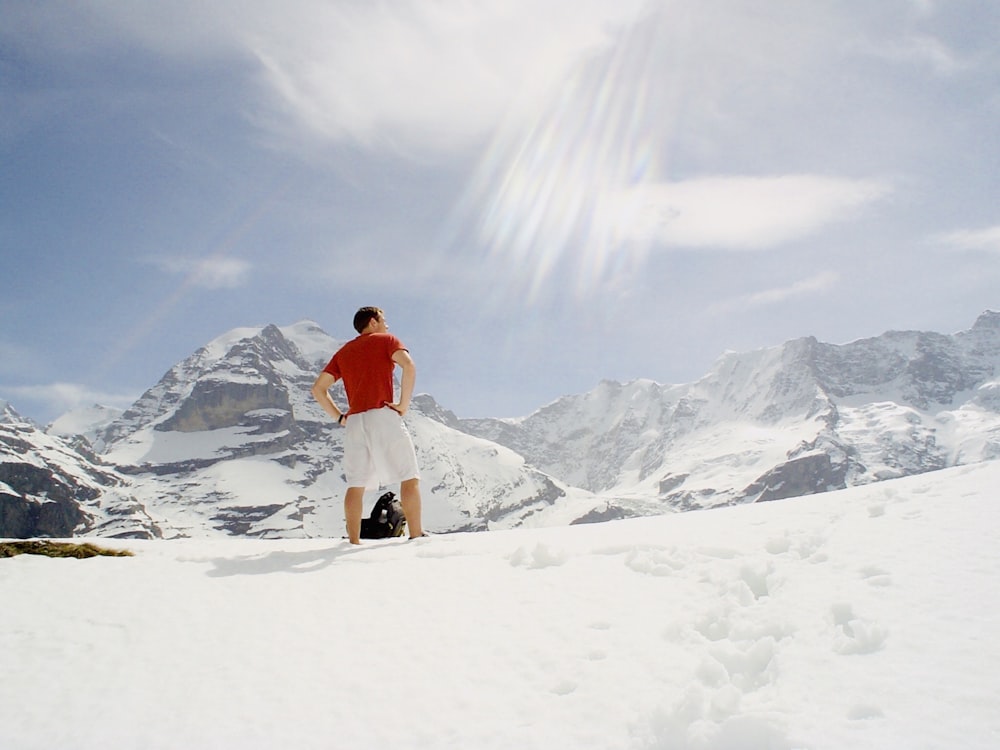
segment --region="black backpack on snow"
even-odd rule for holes
[[[375,504],[369,518],[362,519],[361,530],[361,538],[376,539],[401,536],[406,530],[406,521],[400,501],[396,498],[394,493],[390,491],[382,495]]]

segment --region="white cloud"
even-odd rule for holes
[[[960,230],[939,235],[934,239],[938,242],[957,250],[974,251],[986,251],[1000,253],[1000,226],[996,226],[977,230]]]
[[[155,257],[148,261],[168,272],[187,276],[187,283],[209,289],[238,288],[246,283],[252,269],[251,264],[241,259],[222,257],[194,258],[181,257]]]
[[[664,246],[737,250],[751,250],[771,247],[802,238],[832,223],[845,220],[888,194],[891,188],[886,182],[874,179],[857,180],[817,175],[783,175],[768,177],[722,176],[643,186],[623,193],[615,207],[622,220],[630,223],[623,231],[635,240]]]
[[[556,0],[542,4],[519,0],[370,3],[318,3],[301,0],[267,20],[268,28],[254,29],[245,42],[264,67],[265,80],[290,118],[322,136],[407,149],[451,150],[485,139],[498,123],[538,104],[585,56],[610,43],[609,29],[628,22],[643,3]]]
[[[788,285],[742,295],[732,300],[714,305],[710,308],[710,312],[717,315],[730,313],[734,311],[775,305],[807,295],[815,295],[833,288],[841,281],[841,274],[833,271],[825,271],[810,277],[796,281]]]
[[[193,283],[210,289],[233,288],[244,285],[248,277],[252,266],[247,262],[239,259],[227,258],[210,258],[197,261],[192,274]]]

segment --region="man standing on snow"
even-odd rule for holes
[[[359,544],[365,489],[377,489],[382,485],[400,483],[400,499],[411,538],[423,536],[418,466],[412,441],[402,419],[409,407],[415,382],[415,365],[408,351],[397,337],[389,333],[383,311],[376,307],[362,307],[354,316],[354,326],[359,335],[338,350],[316,380],[311,393],[327,414],[346,427],[344,446],[344,469],[348,485],[344,505],[348,536],[351,544]],[[342,412],[333,402],[328,390],[339,380],[343,380],[349,406],[348,411]],[[393,370],[397,363],[402,370],[399,402],[394,401]]]

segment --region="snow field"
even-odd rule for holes
[[[602,524],[439,536],[413,542],[385,540],[354,548],[340,540],[197,540],[105,542],[136,551],[136,557],[62,560],[25,556],[0,561],[0,653],[6,678],[0,682],[0,747],[18,750],[53,747],[232,748],[661,748],[743,750],[754,748],[994,748],[1000,741],[1000,650],[992,642],[1000,624],[996,594],[999,463],[995,461],[802,499]]]

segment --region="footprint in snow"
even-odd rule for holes
[[[559,566],[567,562],[568,556],[563,550],[553,550],[543,543],[538,543],[530,552],[524,547],[519,547],[509,558],[511,565],[517,567],[524,567],[535,569]]]
[[[887,571],[876,566],[867,566],[859,570],[861,578],[867,582],[870,586],[884,587],[892,585],[892,581],[891,577]]]
[[[855,615],[850,604],[844,603],[839,603],[830,608],[835,628],[832,648],[837,653],[844,655],[868,654],[876,652],[882,649],[888,636],[888,630],[883,626],[875,622]]]
[[[556,695],[563,696],[573,693],[577,688],[577,684],[570,680],[562,680],[551,688],[551,692]]]
[[[847,718],[852,721],[860,721],[876,719],[885,717],[883,711],[879,708],[871,705],[863,704],[856,704],[849,709],[847,713]]]
[[[625,555],[625,565],[634,572],[647,575],[666,577],[671,576],[684,569],[684,561],[679,559],[672,551],[663,549],[650,549],[634,548]]]
[[[791,540],[787,535],[769,540],[765,545],[765,549],[769,554],[776,555],[784,554],[790,552],[792,545]]]

